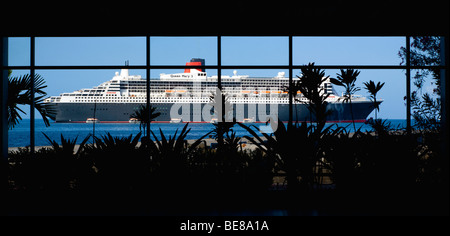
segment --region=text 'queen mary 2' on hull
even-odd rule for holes
[[[125,123],[132,122],[130,116],[146,104],[146,80],[139,75],[129,75],[128,69],[122,69],[120,73],[116,72],[115,76],[110,80],[90,89],[84,89],[47,98],[45,102],[52,104],[56,109],[56,115],[51,118],[58,122],[84,122],[94,119],[98,122]],[[199,69],[185,69],[184,73],[170,74],[160,74],[160,79],[150,79],[150,103],[161,115],[154,119],[154,122],[217,122],[217,117],[211,96],[218,93],[217,88],[217,76],[207,77],[206,72]],[[225,110],[228,118],[234,117],[239,122],[266,122],[269,117],[278,118],[282,121],[289,121],[289,100],[288,93],[282,89],[288,86],[289,80],[281,71],[276,77],[253,77],[238,75],[235,70],[232,76],[221,76],[223,92],[226,96]],[[332,112],[327,117],[327,122],[348,122],[352,120],[351,109],[353,113],[353,119],[357,122],[364,122],[368,115],[374,110],[373,102],[362,96],[352,96],[352,110],[349,103],[342,102],[342,98],[336,94],[329,80],[321,84],[322,92],[329,94],[327,99],[328,105],[327,109]],[[308,100],[300,93],[295,97],[299,102],[294,102],[293,113],[293,119],[300,121],[315,121],[306,104]],[[185,65],[191,66],[204,65],[204,59],[193,59]]]

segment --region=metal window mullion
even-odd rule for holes
[[[30,85],[31,89],[30,94],[30,125],[30,151],[31,155],[34,155],[35,151],[35,37],[33,36],[34,37],[30,37],[30,78],[31,76]]]
[[[293,80],[293,37],[291,34],[289,37],[289,89],[291,92],[291,88]],[[288,126],[291,126],[293,121],[293,95],[290,91],[289,94],[289,119]]]
[[[340,69],[344,68],[363,69],[384,69],[405,70],[407,66],[393,65],[315,65],[315,67],[323,69]],[[85,65],[83,66],[34,66],[35,69],[40,70],[69,70],[88,69],[86,70],[95,69],[122,69],[124,65],[98,66],[94,65],[90,66]],[[291,65],[293,66],[285,65],[221,65],[220,68],[223,69],[287,69],[291,68],[296,69],[300,69],[304,67],[304,65]],[[188,68],[217,69],[220,67],[212,65],[206,66],[197,66],[175,65],[131,65],[126,68],[133,69],[144,69],[148,68],[153,69],[184,69]],[[440,65],[438,66],[412,66],[408,67],[412,70],[417,69],[445,69],[446,66]],[[4,66],[5,69],[20,70],[29,70],[31,66]]]
[[[221,60],[221,36],[217,36],[217,66],[218,72],[217,70],[218,76],[218,87],[221,91],[222,90],[221,77],[221,71],[222,67]]]
[[[8,69],[4,68],[8,66],[8,37],[0,37],[0,74],[1,72],[0,79],[0,116],[1,114],[0,123],[0,153],[1,157],[0,161],[8,161],[8,112],[7,104],[8,90]]]
[[[225,100],[223,96],[222,89],[223,89],[222,86],[221,74],[222,70],[221,55],[221,37],[219,34],[217,37],[217,65],[218,87],[221,92],[221,115],[222,116],[218,117],[219,121],[225,122]]]
[[[147,83],[146,90],[146,104],[149,112],[149,114],[151,110],[150,107],[150,36],[146,36],[146,85]],[[146,135],[148,139],[150,136],[150,121],[146,124],[147,126]],[[149,115],[149,119],[151,119],[150,113]]]
[[[410,55],[410,36],[406,36],[406,119],[407,125],[406,130],[407,128],[407,134],[411,134],[411,79],[410,72],[411,68]]]

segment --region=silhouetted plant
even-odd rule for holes
[[[298,94],[301,93],[299,80],[297,83],[294,80],[293,83],[289,86],[283,86],[283,92],[287,92],[289,95],[290,97],[292,94],[292,97],[295,102],[302,103],[302,100],[297,97],[300,96],[300,97],[303,96]],[[297,105],[293,104],[295,109],[296,118],[296,122],[299,122],[298,117]],[[288,123],[289,124],[293,123],[294,122],[289,120]],[[312,121],[312,118],[311,119]]]
[[[218,122],[213,124],[214,125],[213,134],[218,144],[218,148],[219,152],[222,152],[222,147],[224,144],[224,137],[225,133],[229,132],[236,122],[235,118],[230,122],[228,122],[232,113],[232,106],[229,100],[229,96],[218,88],[209,96],[210,102],[209,104],[213,106],[216,117],[217,115]]]
[[[245,181],[244,186],[247,191],[251,193],[265,193],[273,183],[274,173],[274,169],[275,163],[273,159],[267,157],[260,149],[256,149],[256,150],[248,152],[247,164],[245,176]]]
[[[230,136],[230,131],[232,135],[233,133],[233,128],[236,123],[237,123],[235,119],[235,117],[232,122],[223,122],[213,123],[214,128],[213,128],[211,132],[212,136],[211,137],[217,141],[218,147],[217,145],[217,150],[219,154],[223,153],[227,155],[227,150],[228,152],[230,148],[233,149],[233,143],[237,138],[234,133],[231,139]],[[239,142],[239,140],[236,141]]]
[[[113,137],[109,132],[104,135],[101,135],[101,138],[95,137],[94,136],[95,142],[95,148],[101,151],[108,151],[113,150],[111,151],[120,150],[131,150],[135,149],[139,141],[139,139],[143,132],[139,132],[133,139],[132,134],[126,137]]]
[[[8,126],[10,129],[15,127],[21,119],[20,113],[26,114],[23,110],[18,107],[18,105],[31,105],[34,101],[34,105],[36,109],[41,115],[46,126],[50,125],[48,117],[53,117],[56,115],[56,111],[54,107],[48,104],[43,102],[44,98],[47,94],[43,89],[47,87],[44,80],[40,75],[36,74],[33,79],[29,74],[17,77],[11,77],[9,72],[8,81],[8,97],[7,101],[8,113]],[[34,80],[34,89],[36,95],[35,96],[33,101],[31,91],[31,84],[32,80]]]
[[[53,150],[58,154],[63,154],[61,155],[69,156],[73,155],[78,156],[83,150],[85,146],[91,135],[90,134],[80,143],[78,148],[76,152],[75,151],[76,143],[78,136],[73,139],[74,140],[64,138],[62,134],[61,135],[61,145],[57,142],[55,140],[51,140],[45,133],[42,133],[52,146]]]
[[[434,99],[427,93],[423,94],[421,99],[417,98],[417,94],[412,92],[411,97],[413,113],[412,115],[416,122],[415,125],[419,130],[428,130],[439,131],[441,122],[441,115],[440,111],[441,109],[441,104],[440,99]]]
[[[371,79],[369,82],[364,82],[365,88],[370,94],[370,97],[373,102],[373,105],[375,109],[375,119],[377,119],[377,111],[379,111],[379,104],[376,99],[376,96],[377,94],[381,89],[384,85],[386,83],[382,83],[378,82],[376,85]]]
[[[232,155],[238,152],[240,145],[241,138],[236,136],[236,132],[232,130],[231,129],[228,133],[227,131],[224,139],[225,143],[224,148],[225,149],[224,152]]]
[[[417,148],[415,149],[419,158],[418,163],[418,169],[419,171],[417,181],[420,186],[442,186],[446,189],[448,185],[448,181],[446,184],[445,180],[449,173],[446,173],[446,169],[441,167],[445,166],[447,157],[443,156],[441,149],[442,141],[442,137],[439,132],[430,130],[426,130],[419,133],[416,133],[414,138],[417,140],[418,144]]]
[[[44,191],[51,192],[57,192],[71,190],[79,188],[79,180],[84,170],[81,168],[79,156],[65,152],[58,151],[58,152],[51,148],[44,147],[35,151],[34,155],[32,156],[29,148],[21,149],[10,153],[10,162],[13,166],[11,179],[14,184],[14,188],[34,192],[40,192]]]
[[[191,178],[189,171],[189,166],[190,156],[202,142],[203,139],[211,133],[210,131],[204,135],[189,146],[185,138],[191,129],[187,129],[189,123],[186,124],[178,135],[178,128],[173,135],[169,135],[168,139],[160,129],[161,140],[157,138],[153,131],[150,131],[155,141],[151,141],[147,144],[151,154],[152,161],[158,166],[155,166],[155,177],[159,182],[155,183],[164,191],[177,191],[186,190],[189,186],[189,182]]]
[[[277,127],[273,137],[263,132],[257,127],[253,125],[249,127],[239,123],[238,124],[249,132],[253,137],[247,136],[243,136],[254,144],[270,158],[276,163],[277,168],[278,168],[286,173],[286,179],[288,184],[288,188],[292,191],[297,191],[300,189],[307,189],[313,184],[317,153],[317,144],[314,139],[309,136],[312,131],[312,126],[309,126],[305,123],[292,125],[286,128],[281,120],[272,125],[276,125]],[[252,128],[252,127],[261,133],[266,140],[263,140]],[[297,151],[301,149],[301,153]]]
[[[325,153],[323,162],[322,163],[326,169],[330,170],[331,175],[330,176],[332,181],[336,186],[337,190],[346,192],[359,190],[357,189],[361,187],[362,172],[360,168],[361,164],[361,159],[364,154],[365,145],[362,145],[366,136],[358,130],[357,132],[351,133],[344,127],[339,127],[322,137],[321,142],[322,151]]]
[[[413,78],[413,83],[417,89],[411,93],[411,107],[413,111],[413,117],[418,123],[420,129],[425,129],[430,128],[435,130],[439,129],[441,114],[441,70],[438,68],[427,68],[423,69],[416,69]],[[410,53],[409,52],[411,66],[436,66],[441,65],[441,36],[416,36],[411,38]],[[432,93],[425,92],[427,93],[421,94],[427,78],[431,78],[431,85],[434,85]],[[402,60],[401,65],[405,64],[407,53],[405,47],[401,47],[398,54]]]
[[[238,150],[240,139],[234,131],[226,132],[224,142],[230,144],[224,155],[206,146],[201,147],[207,134],[190,144],[185,140],[189,131],[187,123],[183,129],[168,137],[160,129],[161,139],[152,132],[154,140],[138,146],[140,136],[114,137],[108,133],[96,139],[94,144],[86,144],[76,154],[73,150],[76,139],[64,139],[60,144],[47,138],[53,147],[39,149],[31,159],[30,149],[23,148],[9,153],[10,171],[9,181],[12,191],[20,190],[25,193],[63,191],[70,190],[85,191],[93,207],[109,199],[128,199],[125,205],[134,204],[138,205],[149,196],[160,196],[164,203],[173,203],[165,197],[182,195],[188,197],[207,196],[218,201],[229,200],[237,194],[242,198],[257,196],[258,200],[266,197],[281,196],[282,201],[284,196],[299,196],[268,192],[275,173],[285,174],[289,193],[301,191],[303,198],[291,198],[296,205],[309,207],[313,202],[304,202],[309,196],[318,197],[320,204],[336,204],[335,197],[341,197],[358,209],[364,201],[376,208],[397,198],[400,202],[420,191],[438,193],[445,185],[446,171],[442,167],[446,157],[441,157],[441,136],[436,131],[414,132],[410,137],[403,132],[388,132],[383,135],[374,135],[370,132],[352,131],[344,127],[329,126],[319,131],[317,127],[305,123],[295,124],[287,128],[281,121],[270,123],[275,131],[272,135],[264,133],[255,125],[238,124],[251,134],[244,137],[257,147],[255,151]],[[331,191],[320,187],[328,174],[334,187]],[[107,207],[115,206],[116,202],[111,200]]]
[[[136,111],[134,113],[130,115],[130,118],[134,118],[138,120],[139,122],[139,126],[140,132],[142,129],[145,136],[146,132],[147,125],[161,114],[160,112],[154,112],[156,111],[156,107],[152,107],[150,104],[150,109],[148,109],[147,105],[140,105],[138,110],[134,110]]]
[[[150,158],[145,155],[141,155],[141,152],[137,146],[142,133],[140,131],[134,138],[130,135],[126,137],[113,137],[109,132],[99,138],[94,136],[95,143],[86,145],[85,150],[88,156],[93,159],[95,170],[97,171],[98,181],[98,189],[106,191],[120,191],[136,189],[142,187],[142,176],[145,176],[145,173],[149,171],[149,164]]]
[[[350,110],[354,129],[356,132],[356,127],[355,125],[353,112],[352,103],[352,97],[356,92],[360,90],[360,88],[356,87],[356,80],[361,71],[350,69],[345,70],[341,69],[341,74],[337,74],[337,78],[330,78],[331,83],[335,84],[336,85],[344,87],[345,91],[344,92],[344,97],[343,102],[349,102],[350,104]]]
[[[152,130],[151,133],[153,137],[155,142],[150,142],[151,147],[156,150],[158,154],[164,157],[179,157],[185,154],[187,154],[198,146],[206,136],[208,136],[211,132],[207,133],[197,140],[192,144],[188,146],[185,139],[187,135],[191,129],[187,129],[189,122],[183,128],[177,137],[178,129],[175,132],[173,136],[171,134],[167,139],[161,129],[159,129],[161,137],[160,141]]]
[[[311,124],[313,121],[312,115],[314,113],[317,124],[318,131],[320,132],[324,127],[326,122],[326,117],[332,112],[327,110],[328,103],[326,100],[330,94],[325,93],[323,88],[320,86],[330,77],[325,77],[325,71],[315,67],[314,63],[310,63],[306,66],[302,67],[302,76],[296,76],[300,79],[291,86],[293,87],[289,89],[291,93],[295,93],[299,90],[308,100],[308,108],[310,112],[310,118]]]
[[[86,144],[89,139],[91,135],[87,135],[76,148],[76,144],[78,136],[73,139],[67,139],[61,134],[60,141],[61,139],[61,145],[57,142],[55,140],[51,140],[44,132],[43,134],[45,137],[52,146],[52,150],[55,157],[50,165],[54,165],[54,168],[62,172],[61,175],[65,176],[70,175],[70,177],[66,177],[66,182],[71,181],[72,188],[80,189],[86,187],[85,184],[88,184],[89,181],[92,181],[93,163],[91,159],[85,158],[84,151]]]
[[[387,120],[378,119],[372,120],[374,119],[369,119],[367,123],[372,127],[373,131],[375,131],[378,136],[383,135],[388,135],[391,130],[393,130],[391,122],[390,122]]]

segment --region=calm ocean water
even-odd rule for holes
[[[35,146],[46,146],[51,145],[42,133],[44,133],[52,139],[60,143],[61,133],[66,138],[74,139],[78,136],[77,143],[80,143],[88,134],[92,134],[93,130],[93,124],[77,123],[51,123],[50,127],[45,127],[44,123],[42,119],[36,119],[35,126]],[[113,136],[125,137],[133,133],[133,137],[140,132],[139,128],[139,124],[120,123],[114,124],[97,123],[95,126],[95,132],[96,136],[105,135],[108,131]],[[16,127],[8,132],[9,147],[22,147],[30,145],[30,119],[23,119]],[[187,127],[191,129],[186,138],[189,139],[197,139],[213,129],[213,125],[208,123],[192,123]],[[159,129],[161,128],[165,136],[173,135],[177,128],[179,133],[185,124],[155,123],[151,123],[151,129],[160,139]],[[402,128],[406,127],[406,120],[400,119],[389,119],[393,128]],[[233,129],[238,136],[249,135],[246,130],[236,125]],[[370,131],[371,127],[363,123],[356,123],[356,129],[362,127],[360,131]],[[353,126],[349,123],[330,123],[329,125],[335,125],[347,127],[347,130],[353,131]],[[259,123],[255,126],[261,127],[267,133],[272,132],[270,127]]]

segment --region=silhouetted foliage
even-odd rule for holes
[[[412,117],[418,122],[416,122],[418,129],[427,129],[431,128],[436,130],[440,129],[441,109],[441,94],[440,69],[436,68],[429,69],[416,69],[413,78],[413,83],[417,89],[411,93],[411,107],[413,111]],[[412,38],[410,46],[410,62],[411,66],[437,66],[441,64],[441,58],[440,51],[441,49],[439,36],[416,36]],[[427,92],[423,93],[423,89],[427,78],[431,78],[432,82],[431,83],[434,87],[431,94]],[[402,60],[401,65],[405,64],[406,60],[406,47],[401,47],[398,53],[399,56]]]
[[[411,100],[412,108],[414,111],[412,115],[416,122],[415,127],[420,130],[434,130],[439,131],[440,127],[441,111],[441,100],[432,98],[428,93],[423,94],[421,98],[417,98],[417,93],[412,93]]]
[[[33,78],[28,74],[17,77],[12,77],[8,76],[8,97],[7,101],[8,113],[8,126],[10,129],[15,127],[21,119],[20,113],[26,114],[26,112],[19,108],[18,105],[31,105],[34,101],[34,105],[36,109],[41,115],[46,126],[50,125],[48,118],[54,116],[56,112],[55,108],[43,102],[44,99],[47,94],[43,89],[47,87],[44,80],[40,75],[36,74]],[[34,80],[34,86],[35,96],[33,100],[31,91],[32,80]]]
[[[257,126],[237,123],[251,134],[240,139],[232,129],[225,134],[223,154],[206,145],[203,140],[210,132],[195,141],[187,141],[186,137],[190,130],[187,123],[181,131],[168,136],[160,130],[161,139],[152,132],[153,140],[139,140],[141,135],[122,137],[115,137],[108,133],[95,140],[94,144],[86,144],[87,136],[76,152],[75,140],[65,139],[61,135],[61,144],[47,138],[53,147],[38,149],[33,158],[27,147],[9,153],[9,180],[10,191],[32,197],[46,193],[61,193],[76,194],[62,205],[72,206],[72,202],[84,202],[86,209],[99,206],[109,209],[121,204],[126,209],[132,205],[141,211],[141,204],[147,204],[148,209],[158,209],[163,206],[178,207],[206,201],[211,207],[236,201],[264,208],[268,204],[286,207],[305,206],[322,208],[327,207],[342,209],[341,205],[348,207],[384,210],[402,203],[409,207],[426,206],[431,203],[421,197],[429,193],[444,194],[446,172],[442,166],[445,160],[440,154],[441,135],[433,130],[406,135],[402,130],[395,130],[387,123],[377,119],[385,132],[350,132],[344,127],[330,126],[321,130],[312,125],[295,123],[287,128],[281,121],[270,124],[277,130],[271,135],[261,132]],[[287,183],[287,193],[281,190],[270,191],[276,175],[282,175]],[[242,139],[248,140],[256,149],[242,149]],[[85,196],[80,201],[76,196]]]
[[[134,113],[130,115],[130,118],[134,118],[138,120],[139,124],[139,128],[141,131],[142,129],[145,136],[146,132],[147,125],[161,114],[160,112],[155,112],[156,108],[157,107],[152,107],[151,105],[149,110],[147,105],[140,105],[138,110],[134,110],[136,111]]]
[[[314,128],[313,126],[309,126],[305,123],[297,124],[293,125],[286,128],[280,120],[272,125],[277,127],[274,133],[274,137],[263,132],[257,127],[253,125],[249,127],[242,124],[238,124],[248,131],[253,136],[243,136],[259,148],[263,152],[265,152],[272,162],[276,163],[276,168],[286,173],[286,179],[288,184],[288,188],[293,191],[298,191],[300,188],[305,189],[311,188],[315,174],[314,172],[317,159],[317,146],[316,139],[312,137]],[[262,134],[265,140],[264,139],[251,128],[254,128]],[[295,150],[301,150],[300,153]]]
[[[373,102],[373,105],[375,109],[375,119],[377,119],[377,111],[379,111],[379,104],[376,99],[376,96],[377,94],[381,89],[384,85],[386,83],[382,83],[378,82],[376,85],[371,79],[369,82],[364,82],[365,88],[370,94],[370,98]]]
[[[311,124],[313,121],[313,115],[318,126],[319,130],[323,129],[326,121],[326,117],[331,113],[327,109],[328,102],[326,100],[330,94],[325,93],[323,88],[321,86],[329,77],[325,77],[325,71],[315,67],[314,63],[310,63],[306,66],[302,67],[301,72],[302,72],[301,76],[296,76],[300,79],[295,83],[288,89],[290,93],[295,94],[299,91],[308,99],[308,108],[310,112],[310,118]]]
[[[349,102],[350,104],[350,111],[351,113],[353,126],[355,131],[356,131],[356,127],[355,125],[353,112],[352,103],[352,97],[356,92],[360,90],[360,88],[356,87],[356,80],[361,71],[350,69],[345,70],[341,69],[341,74],[337,74],[337,78],[330,78],[331,83],[335,84],[336,85],[344,87],[345,91],[344,92],[344,97],[343,102]]]

